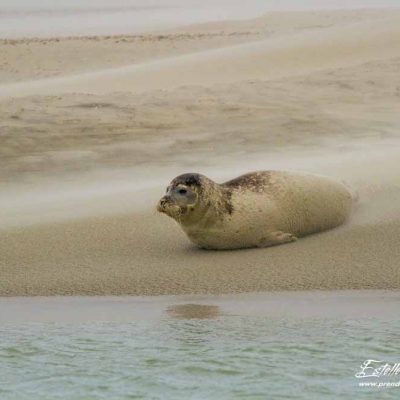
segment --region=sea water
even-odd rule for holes
[[[309,298],[305,303],[301,297],[288,302],[281,297],[266,301],[259,298],[244,301],[211,299],[170,299],[150,304],[144,300],[45,300],[33,307],[27,299],[16,307],[13,300],[1,302],[0,355],[0,396],[2,400],[49,399],[308,399],[399,399],[400,387],[378,387],[385,382],[400,382],[400,375],[360,378],[355,377],[367,360],[376,360],[375,368],[400,362],[400,318],[395,318],[400,296],[396,293],[388,303],[386,296],[378,293],[364,308],[356,306],[358,300],[354,298],[347,303],[339,298],[337,309],[334,296],[324,305],[325,297]],[[361,387],[366,381],[377,386]],[[382,313],[376,312],[382,306]]]

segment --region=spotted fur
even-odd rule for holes
[[[187,173],[180,175],[174,179],[171,183],[171,184],[176,186],[177,185],[181,184],[193,187],[200,187],[201,185],[202,179],[202,175],[197,173]]]
[[[242,189],[249,190],[255,192],[260,192],[260,190],[264,191],[271,186],[272,182],[272,171],[261,171],[257,172],[253,172],[242,175],[236,178],[226,182],[221,185],[232,190],[238,190]]]

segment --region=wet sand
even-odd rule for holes
[[[318,291],[258,293],[227,295],[194,295],[143,297],[125,296],[71,297],[42,297],[4,298],[0,299],[0,320],[1,324],[38,323],[48,322],[57,323],[126,322],[142,320],[179,319],[211,319],[238,316],[253,316],[277,319],[291,318],[303,320],[309,318],[324,318],[329,315],[330,320],[345,318],[356,319],[373,318],[377,320],[397,319],[400,296],[397,291],[372,290],[368,291],[350,290],[352,291]]]
[[[3,56],[0,74],[0,117],[2,121],[0,219],[0,295],[132,295],[213,294],[279,290],[330,289],[400,289],[400,249],[400,163],[399,118],[400,82],[399,70],[400,16],[399,11],[369,10],[331,12],[275,13],[253,20],[202,24],[155,35],[7,40],[0,43]],[[345,180],[360,193],[360,202],[351,221],[339,229],[305,238],[295,243],[268,249],[215,252],[200,251],[192,246],[174,223],[153,210],[168,181],[180,172],[200,171],[219,181],[256,169],[290,169],[320,173]]]

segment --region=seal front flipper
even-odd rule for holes
[[[257,247],[264,248],[262,247],[267,247],[281,244],[293,242],[297,240],[297,237],[290,233],[286,233],[281,231],[271,232],[267,237],[262,237]]]

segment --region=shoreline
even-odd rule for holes
[[[22,37],[77,36],[102,34],[111,35],[115,33],[122,34],[131,34],[163,31],[167,30],[182,29],[188,26],[203,24],[245,20],[269,13],[323,12],[346,11],[373,11],[399,9],[398,5],[390,1],[374,1],[353,7],[339,0],[327,6],[323,6],[311,3],[295,7],[292,2],[279,6],[258,0],[253,0],[248,3],[246,9],[235,3],[223,1],[218,2],[204,1],[200,8],[196,3],[184,2],[174,2],[169,4],[164,1],[160,4],[154,3],[150,6],[142,4],[140,0],[130,0],[131,6],[125,1],[115,1],[113,7],[82,1],[78,7],[73,5],[60,7],[56,4],[43,4],[39,1],[29,5],[17,4],[13,7],[6,3],[2,5],[0,17],[0,36],[5,36],[9,38]]]
[[[165,318],[188,319],[210,319],[233,316],[252,316],[274,318],[294,318],[298,319],[313,318],[337,318],[356,319],[373,318],[387,320],[398,316],[398,304],[400,300],[400,291],[382,290],[358,290],[299,291],[281,292],[216,295],[142,296],[84,296],[18,297],[0,298],[0,323],[81,323],[104,322],[128,322],[140,320],[159,320]]]
[[[257,25],[256,21],[278,16],[304,15],[308,16],[313,13],[322,15],[331,14],[337,14],[348,15],[352,13],[359,13],[367,15],[380,14],[385,15],[389,10],[393,13],[400,13],[400,7],[389,6],[385,7],[331,8],[273,10],[262,12],[261,14],[251,17],[243,17],[240,19],[229,19],[225,20],[213,19],[202,22],[194,23],[189,23],[170,28],[162,28],[149,31],[126,33],[110,33],[72,34],[67,36],[61,35],[37,36],[20,36],[10,37],[0,36],[0,44],[19,44],[27,42],[44,42],[42,43],[76,40],[116,40],[120,39],[141,40],[151,40],[155,39],[166,40],[172,38],[193,37],[210,37],[231,35],[238,34],[243,35],[256,33],[254,31],[230,32],[232,24],[238,24],[243,30],[243,26],[249,27]],[[227,28],[228,32],[221,30],[221,26]]]

